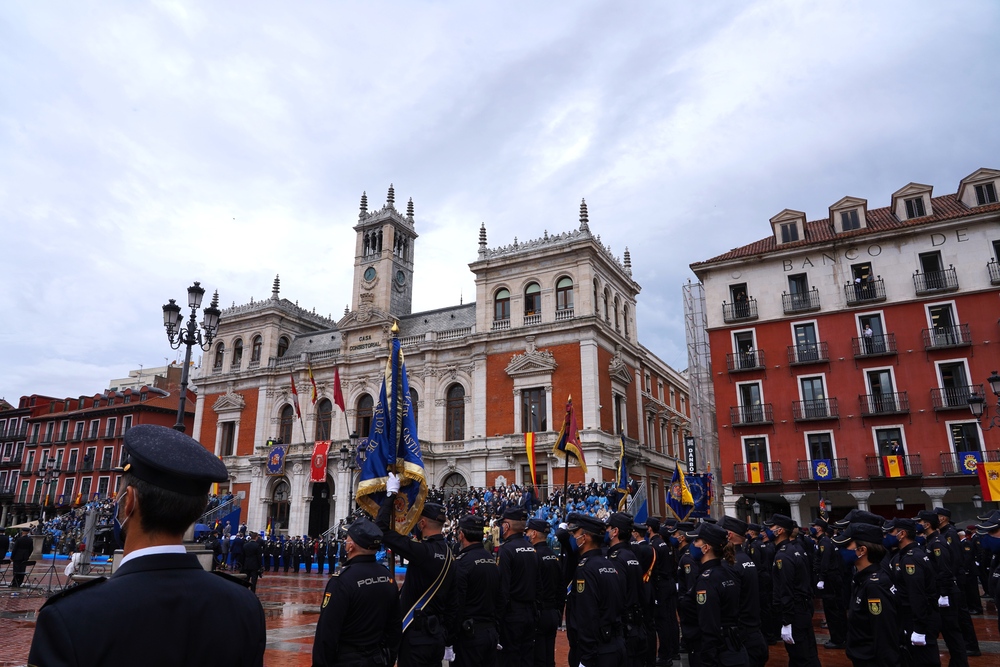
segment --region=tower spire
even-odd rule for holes
[[[394,207],[394,203],[395,197],[393,184],[390,184],[387,195],[387,205],[390,207]]]
[[[277,273],[273,282],[271,298],[275,300],[279,299],[280,287],[280,277]]]
[[[632,274],[632,270],[630,254],[628,247],[626,247],[624,253],[624,265],[625,271],[630,277]]]
[[[579,231],[590,233],[588,222],[588,211],[585,199],[582,198],[580,208],[580,224]]]
[[[363,218],[367,215],[368,211],[368,204],[366,192],[363,192],[361,197],[360,208],[360,213],[359,218]]]
[[[479,257],[485,257],[487,249],[487,234],[485,224],[485,222],[481,222],[481,227],[479,233]]]
[[[406,217],[412,224],[414,216],[414,206],[412,197],[410,197],[407,204],[407,212]]]

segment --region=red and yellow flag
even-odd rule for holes
[[[301,420],[301,413],[299,405],[298,394],[296,386],[294,379],[294,375],[290,374],[291,382],[291,392],[294,406],[297,417]]]
[[[978,472],[984,501],[993,502],[1000,501],[1000,462],[980,462],[978,465]]]
[[[311,363],[307,363],[307,374],[311,385],[310,392],[310,396],[311,402],[314,406],[316,404],[318,396],[318,392],[317,387],[311,367]]]
[[[535,433],[529,432],[525,434],[525,443],[531,478],[532,486],[537,486],[536,476],[535,453]]]
[[[885,476],[890,478],[903,476],[905,473],[905,468],[902,456],[897,455],[883,456],[883,467]]]
[[[747,464],[747,478],[750,483],[764,483],[763,464],[760,462],[752,462]]]

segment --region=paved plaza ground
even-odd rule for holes
[[[267,615],[268,640],[264,663],[268,667],[308,667],[311,663],[311,650],[320,603],[327,576],[314,573],[310,575],[304,574],[267,573],[259,582],[258,593]],[[34,588],[15,591],[5,588],[0,589],[0,667],[25,665],[33,631],[35,614],[44,601],[47,587],[58,589],[64,583],[60,572],[53,572],[48,580],[37,576]],[[984,656],[970,659],[970,664],[975,667],[1000,664],[1000,634],[997,629],[997,608],[991,600],[984,604],[986,615],[973,617]],[[842,650],[826,650],[820,646],[820,658],[824,667],[845,667],[851,665]],[[556,665],[567,666],[567,645],[565,633],[560,632],[557,638]],[[771,646],[769,666],[784,667],[788,664],[786,655],[781,645]],[[821,627],[822,615],[818,612],[814,619],[819,645],[828,639],[827,631]],[[942,663],[947,665],[947,654],[943,653]],[[688,665],[686,658],[681,665]]]

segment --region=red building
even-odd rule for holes
[[[821,496],[837,517],[858,506],[888,516],[913,516],[914,510],[943,504],[952,508],[960,522],[973,516],[982,499],[974,464],[979,460],[1000,461],[1000,433],[985,429],[972,415],[967,401],[974,393],[984,397],[984,382],[1000,364],[998,320],[1000,313],[1000,202],[1000,172],[981,168],[958,183],[957,193],[934,197],[931,186],[911,183],[893,194],[887,207],[869,209],[866,200],[847,196],[831,206],[827,217],[808,222],[804,213],[786,209],[771,219],[772,235],[690,267],[703,282],[726,512],[747,516],[756,501],[764,514],[784,510],[802,524],[818,514]]]

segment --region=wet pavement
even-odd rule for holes
[[[315,573],[311,574],[266,573],[258,582],[258,594],[265,611],[268,637],[264,663],[267,667],[298,667],[311,665],[311,653],[319,607],[327,576]],[[5,588],[0,589],[0,667],[25,665],[34,627],[34,615],[45,600],[45,584],[41,590],[23,589],[16,592]],[[975,667],[1000,664],[1000,634],[997,627],[997,609],[992,600],[984,601],[984,615],[972,617],[983,655],[969,659],[970,665]],[[821,663],[825,667],[846,667],[851,664],[842,650],[825,650],[822,645],[828,638],[827,631],[821,627],[823,616],[818,612],[814,618]],[[785,667],[789,662],[781,644],[772,646],[768,666]],[[556,665],[567,665],[568,644],[564,632],[557,635]],[[53,585],[57,588],[62,584],[63,578],[60,573]],[[947,652],[942,652],[942,663],[947,665]],[[686,667],[688,663],[685,657],[680,664]]]

